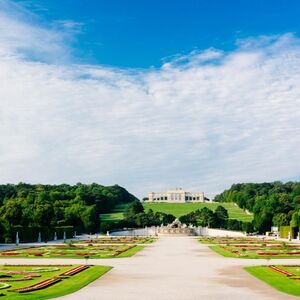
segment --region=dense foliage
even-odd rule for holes
[[[175,219],[174,215],[161,212],[153,212],[152,208],[146,212],[142,204],[138,201],[128,204],[124,213],[124,219],[118,222],[109,222],[101,225],[102,231],[127,228],[139,228],[147,226],[160,226],[161,224],[166,225],[172,223]],[[223,206],[219,205],[214,211],[206,207],[191,212],[178,218],[183,224],[198,226],[214,228],[219,228],[249,232],[253,231],[252,223],[244,222],[233,219],[229,219],[228,212]]]
[[[290,182],[284,183],[277,181],[270,183],[250,183],[234,184],[231,188],[216,196],[214,200],[221,202],[235,202],[240,207],[254,213],[254,218],[253,223],[255,230],[262,232],[269,231],[272,225],[275,226],[281,226],[290,225],[293,227],[299,227],[300,223],[300,182]]]
[[[149,211],[145,212],[144,208],[140,201],[135,201],[127,205],[124,215],[124,219],[118,222],[110,222],[101,225],[101,229],[104,233],[107,230],[117,229],[130,228],[142,228],[146,226],[159,226],[162,224],[166,225],[173,222],[175,218],[172,214],[168,214],[161,212],[155,212],[155,214],[151,208]]]
[[[231,230],[250,232],[253,231],[252,224],[248,222],[244,222],[237,220],[233,219],[229,219],[228,212],[224,207],[220,205],[213,211],[206,207],[199,209],[188,214],[180,217],[179,220],[183,223],[187,224],[191,224],[195,226],[200,226],[205,227],[207,226],[211,228],[221,228]]]
[[[1,240],[14,240],[15,231],[31,232],[44,231],[46,233],[57,231],[62,227],[67,228],[71,228],[79,233],[84,232],[98,232],[100,223],[99,214],[109,212],[118,204],[123,203],[127,203],[137,200],[134,196],[130,194],[123,188],[117,185],[106,187],[95,183],[88,185],[78,183],[73,186],[65,184],[57,185],[33,185],[21,183],[16,185],[10,184],[4,185],[0,185],[0,208]]]

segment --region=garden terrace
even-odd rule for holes
[[[2,265],[0,268],[0,275],[1,281],[0,285],[1,293],[1,299],[14,300],[19,300],[24,299],[28,300],[33,299],[49,299],[65,295],[76,291],[98,278],[111,269],[111,267],[103,266],[97,266],[55,265],[57,266],[49,265]]]
[[[285,266],[282,265],[278,266],[257,266],[253,267],[253,266],[245,268],[249,273],[261,280],[265,282],[274,288],[282,292],[292,295],[296,296],[300,296],[300,265],[293,265]]]
[[[73,245],[75,244],[70,245],[61,244],[61,245],[50,245],[38,247],[30,248],[5,251],[0,252],[0,257],[13,258],[93,258],[103,258],[126,257],[131,256],[142,249],[144,246],[128,245],[125,244],[123,245]]]

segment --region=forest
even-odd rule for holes
[[[52,240],[55,232],[58,238],[62,238],[65,231],[68,238],[72,237],[75,231],[79,233],[90,233],[115,229],[151,226],[171,223],[175,219],[174,215],[150,211],[146,212],[138,199],[123,188],[117,185],[111,186],[105,186],[94,183],[70,185],[66,184],[54,185],[31,184],[21,183],[0,185],[0,242],[14,242],[17,231],[21,242],[36,241],[40,232],[43,240]],[[206,208],[194,211],[180,218],[182,222],[199,226],[206,226],[251,232],[256,231],[262,233],[270,230],[271,226],[288,227],[287,231],[299,232],[300,223],[300,182],[290,182],[284,183],[277,181],[269,183],[245,183],[233,184],[230,189],[226,190],[215,197],[214,202],[234,202],[240,207],[254,214],[254,219],[251,223],[228,219],[228,213],[224,208],[220,207],[214,212]],[[101,223],[100,214],[111,212],[115,205],[128,204],[122,221],[115,223]]]
[[[214,201],[223,202],[235,202],[241,208],[246,209],[254,214],[253,226],[256,231],[263,233],[270,230],[272,225],[277,227],[286,226],[290,226],[299,230],[300,222],[300,182],[291,182],[283,183],[279,181],[269,183],[245,183],[233,184],[230,189],[226,190],[215,197]]]
[[[13,184],[0,185],[0,230],[2,242],[14,242],[16,232],[18,232],[21,241],[35,241],[40,231],[44,240],[53,239],[54,232],[57,232],[58,238],[62,238],[64,231],[70,238],[75,232],[80,233],[99,232],[100,221],[99,214],[111,211],[117,204],[128,203],[138,200],[123,188],[117,185],[111,186],[103,186],[95,183],[87,185],[79,183],[75,185],[62,184],[60,185],[43,185],[39,184],[35,185],[20,183],[15,185]]]

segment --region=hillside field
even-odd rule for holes
[[[155,212],[159,211],[160,212],[168,213],[172,214],[176,217],[181,217],[179,216],[185,215],[191,212],[204,207],[208,207],[209,209],[214,210],[220,205],[221,205],[228,210],[229,218],[231,219],[235,219],[243,221],[247,221],[252,222],[253,216],[248,214],[241,209],[233,203],[145,203],[144,206],[146,211],[151,209]]]
[[[147,211],[151,209],[155,212],[159,211],[160,212],[168,213],[172,214],[176,217],[179,217],[183,215],[187,214],[192,211],[206,207],[210,208],[210,209],[214,210],[220,205],[227,209],[229,214],[229,218],[243,221],[247,221],[252,222],[253,216],[248,214],[238,207],[233,203],[144,203],[145,210]],[[112,212],[108,214],[103,214],[100,216],[102,221],[118,221],[123,219],[123,213],[125,209],[126,205],[118,205]]]
[[[127,204],[119,204],[121,205],[117,205],[112,211],[112,212],[105,214],[101,214],[100,217],[101,221],[104,222],[115,222],[119,221],[123,219],[123,213],[125,209]]]

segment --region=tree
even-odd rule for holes
[[[140,201],[135,201],[127,205],[126,209],[124,213],[124,217],[127,218],[133,217],[137,214],[143,212],[144,212],[144,208]]]
[[[217,219],[218,225],[222,228],[226,228],[227,223],[229,216],[228,217],[228,212],[224,207],[219,205],[216,209],[215,212],[216,217]]]
[[[273,216],[271,213],[267,212],[262,212],[262,213],[254,215],[254,221],[253,219],[254,228],[255,230],[261,233],[265,233],[266,231],[270,231],[272,224],[272,220]]]
[[[199,212],[199,217],[197,223],[197,225],[201,226],[216,227],[217,223],[217,218],[213,211],[206,207],[203,207]]]
[[[274,215],[272,220],[272,224],[277,227],[284,226],[285,226],[289,224],[289,219],[287,214],[283,213],[279,213]]]

